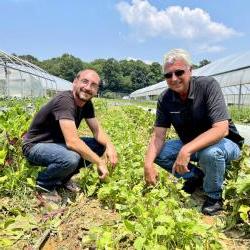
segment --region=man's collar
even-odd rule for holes
[[[188,97],[187,99],[192,99],[193,101],[194,97],[194,88],[193,81],[193,77],[191,77],[190,80],[189,88]],[[172,94],[172,101],[175,102],[180,102],[181,100],[178,94],[175,92],[171,90]]]

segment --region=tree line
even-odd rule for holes
[[[138,89],[152,85],[164,80],[161,66],[157,61],[150,64],[147,64],[140,60],[121,60],[119,61],[113,58],[105,59],[97,59],[91,62],[83,62],[81,59],[69,54],[64,54],[61,56],[41,61],[31,55],[19,55],[18,57],[38,66],[51,74],[72,82],[76,75],[80,70],[89,68],[97,71],[102,80],[102,92],[109,92],[130,93]],[[205,59],[200,62],[200,65],[192,65],[195,69],[211,62]]]

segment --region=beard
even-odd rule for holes
[[[93,96],[93,95],[85,90],[80,89],[80,90],[76,92],[77,97],[82,101],[83,101],[85,102],[90,100]]]

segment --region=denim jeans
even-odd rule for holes
[[[90,162],[83,160],[79,154],[74,151],[67,149],[66,144],[48,143],[39,143],[34,145],[26,156],[29,161],[34,165],[38,165],[46,167],[43,171],[38,174],[37,180],[37,184],[49,189],[52,189],[58,186],[60,186],[67,182],[73,175],[78,173],[81,167],[88,166]],[[105,147],[97,142],[94,138],[85,137],[81,138],[91,149],[93,151],[100,156],[105,152]]]
[[[240,150],[237,144],[228,139],[224,138],[215,144],[207,147],[191,155],[191,161],[198,162],[201,170],[198,168],[190,168],[190,172],[181,175],[177,173],[174,175],[179,178],[180,177],[187,179],[191,178],[200,174],[199,171],[203,170],[202,171],[204,175],[203,184],[203,189],[207,196],[216,199],[220,199],[222,194],[222,188],[224,179],[224,175],[226,170],[230,165],[230,161],[237,159],[240,155]],[[181,148],[184,144],[179,140],[168,140],[164,145],[162,149],[154,162],[166,170],[172,173],[172,167]]]

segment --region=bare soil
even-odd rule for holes
[[[64,216],[56,234],[51,233],[46,240],[45,244],[43,245],[41,249],[46,250],[58,249],[63,250],[74,249],[95,249],[95,246],[93,246],[83,243],[83,239],[89,234],[90,229],[94,227],[98,227],[104,225],[112,225],[116,223],[119,219],[119,215],[113,211],[103,208],[97,199],[87,198],[82,195],[76,199],[75,204],[71,205],[70,208]]]
[[[118,214],[114,211],[104,208],[97,199],[92,198],[88,198],[81,194],[76,197],[70,197],[70,193],[66,193],[63,198],[65,203],[68,202],[68,198],[75,201],[68,205],[66,209],[63,210],[62,216],[62,220],[56,232],[50,231],[45,232],[45,235],[41,235],[41,242],[38,249],[49,250],[68,250],[75,249],[73,250],[84,249],[96,249],[95,245],[85,242],[85,237],[89,235],[91,228],[106,225],[111,226],[121,219]],[[219,240],[226,250],[250,250],[250,239],[241,239],[237,231],[231,231],[226,234],[222,233]],[[223,216],[223,212],[215,216],[203,216],[202,219],[204,223],[212,226],[217,224],[220,217]],[[204,200],[203,194],[200,191],[191,196],[195,207],[199,210]],[[60,209],[56,210],[60,212]]]

